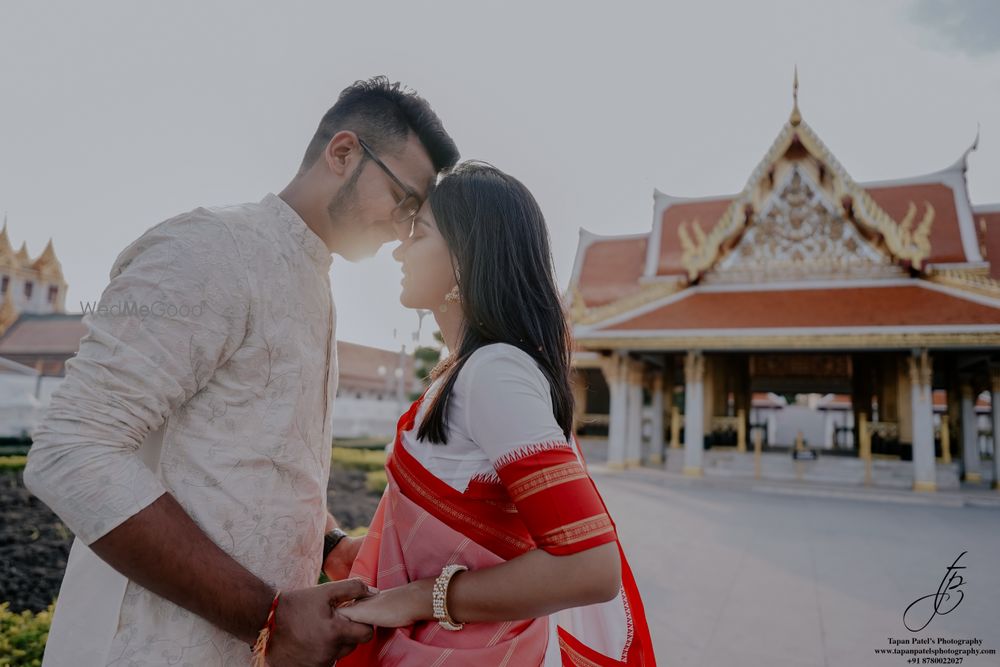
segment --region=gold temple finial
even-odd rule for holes
[[[798,88],[799,86],[797,70],[797,64],[794,69],[793,90],[793,109],[789,121],[792,126],[798,126],[802,119],[798,106]]]
[[[35,260],[32,265],[34,268],[38,269],[46,265],[58,263],[55,253],[52,238],[50,237],[43,251]]]

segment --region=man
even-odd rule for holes
[[[324,533],[337,525],[325,508],[331,445],[331,406],[338,385],[334,308],[328,276],[332,252],[354,261],[374,254],[384,242],[408,237],[413,217],[441,172],[458,162],[457,148],[426,101],[379,76],[347,87],[321,121],[296,176],[278,197],[270,193],[259,203],[191,211],[154,226],[119,254],[97,311],[85,318],[88,330],[34,438],[24,475],[26,486],[57,513],[75,535],[45,654],[45,666],[246,665],[276,593],[280,591],[269,665],[328,665],[371,637],[371,627],[351,623],[335,612],[335,604],[371,594],[358,580],[316,585],[323,559]],[[325,563],[331,576],[342,576],[357,546],[343,539]]]

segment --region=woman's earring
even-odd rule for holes
[[[457,284],[444,296],[444,303],[439,304],[439,311],[445,314],[448,310],[448,303],[460,303],[460,294]]]

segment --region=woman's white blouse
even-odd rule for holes
[[[528,449],[567,445],[566,436],[554,416],[549,382],[535,360],[520,348],[506,343],[495,343],[478,348],[461,368],[452,389],[446,426],[447,444],[434,444],[417,438],[417,432],[435,396],[443,385],[444,376],[432,384],[420,406],[413,427],[401,436],[408,451],[428,470],[457,490],[464,491],[473,478],[499,480],[494,471],[509,457],[526,453]]]
[[[444,376],[431,385],[417,413],[413,427],[401,435],[405,447],[427,470],[459,491],[465,491],[473,478],[501,482],[495,471],[508,459],[549,447],[567,447],[567,439],[554,416],[549,382],[535,360],[520,348],[506,343],[495,343],[477,349],[460,370],[452,389],[446,428],[447,444],[434,444],[416,438],[419,427],[434,397],[443,384]],[[555,615],[549,618],[549,639],[543,661],[544,667],[556,667],[562,664]]]

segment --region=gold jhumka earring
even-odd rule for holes
[[[459,288],[457,282],[461,278],[457,269],[456,272],[456,285],[445,295],[444,299],[445,303],[442,303],[439,307],[440,312],[444,313],[448,311],[448,304],[453,303],[455,304],[460,303],[461,299]]]

